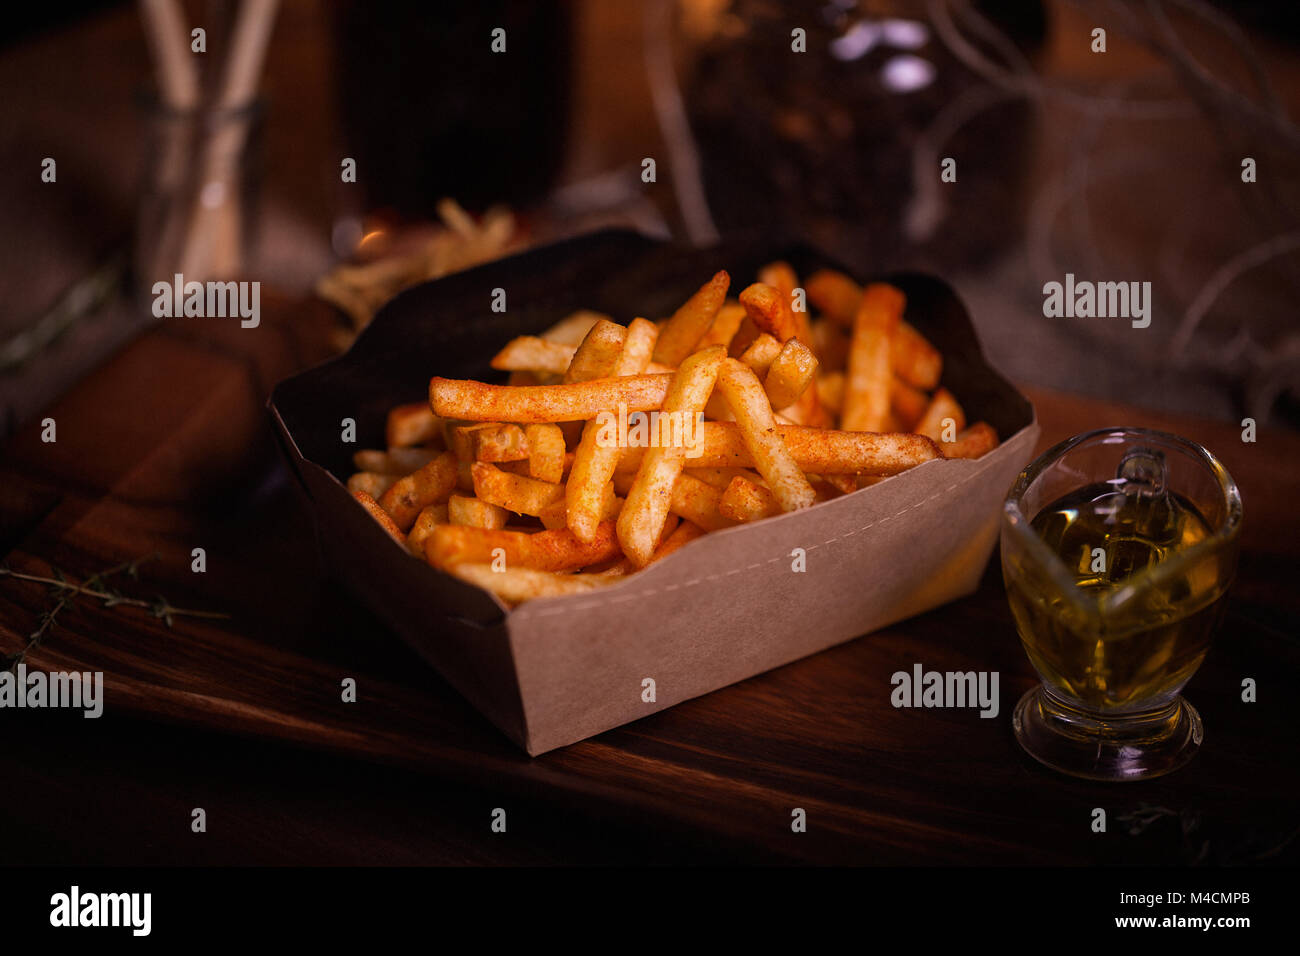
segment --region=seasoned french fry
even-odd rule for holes
[[[797,339],[791,339],[782,346],[780,351],[771,363],[763,380],[763,387],[769,398],[771,408],[781,410],[794,404],[812,383],[819,367],[817,359],[811,350]]]
[[[495,386],[469,380],[454,380],[434,376],[430,382],[430,405],[445,417],[482,421],[502,421],[524,423],[569,422],[593,419],[600,413],[625,404],[629,411],[647,411],[657,409],[662,405],[673,378],[672,374],[654,374],[560,385],[523,387]]]
[[[929,404],[929,397],[922,391],[895,377],[891,385],[891,411],[899,426],[899,430],[912,430],[923,416]]]
[[[934,394],[924,414],[915,427],[915,431],[932,439],[937,442],[941,442],[944,436],[945,420],[951,420],[951,434],[954,436],[965,428],[966,420],[964,411],[953,395],[945,388],[940,388]]]
[[[605,517],[605,508],[610,480],[623,451],[618,446],[601,445],[602,429],[597,421],[591,421],[585,426],[575,454],[565,495],[567,507],[567,525],[580,541],[591,541],[598,525]],[[614,377],[621,378],[637,375],[649,362],[659,335],[658,327],[644,318],[636,318],[629,326],[622,350],[615,364]]]
[[[988,423],[981,421],[970,426],[958,434],[955,441],[950,443],[940,442],[940,447],[946,458],[965,458],[976,459],[998,446],[998,437],[996,431]]]
[[[829,372],[818,376],[816,383],[819,399],[828,412],[837,415],[841,412],[845,383],[845,373],[838,372]]]
[[[600,320],[613,321],[609,315],[589,310],[582,309],[568,315],[540,334],[541,338],[554,343],[576,347],[581,343],[592,327]]]
[[[584,382],[609,377],[622,350],[628,329],[609,321],[599,320],[593,326],[577,349],[568,368],[564,373],[563,382],[569,384]]]
[[[349,477],[346,487],[350,493],[364,492],[377,499],[398,479],[397,475],[367,471],[360,471]]]
[[[490,563],[461,563],[448,568],[451,574],[495,594],[505,603],[511,605],[538,598],[583,593],[614,583],[619,578],[600,574],[566,574],[522,568],[508,568],[500,571],[494,570]]]
[[[787,447],[774,422],[771,405],[757,378],[749,367],[734,359],[726,359],[718,374],[718,386],[736,417],[738,429],[757,469],[775,495],[783,510],[792,511],[815,504],[815,493]]]
[[[638,566],[644,566],[651,556],[667,516],[673,486],[683,467],[685,449],[681,447],[653,447],[645,450],[637,475],[617,522],[618,538],[625,554]],[[693,417],[702,411],[718,377],[719,370],[727,351],[718,345],[690,355],[681,363],[662,404],[662,413]],[[620,382],[636,379],[615,379]]]
[[[447,522],[451,524],[493,529],[504,528],[508,522],[509,512],[505,508],[476,498],[456,495],[452,495],[447,502]]]
[[[766,375],[782,348],[781,343],[773,336],[765,332],[760,333],[741,356],[739,360],[752,369],[757,376],[761,377]]]
[[[453,452],[444,452],[417,471],[396,481],[379,499],[379,503],[401,530],[408,531],[421,510],[432,504],[445,502],[455,488],[457,479],[457,460]]]
[[[497,462],[518,461],[529,459],[529,446],[523,427],[510,423],[480,423],[455,427],[449,445],[461,460]]]
[[[840,425],[847,431],[882,432],[887,426],[890,409],[890,391],[892,380],[890,347],[904,308],[903,296],[894,287],[876,282],[864,290],[854,324]]]
[[[780,291],[765,283],[759,282],[751,285],[741,292],[739,298],[747,313],[758,329],[772,335],[780,344],[798,336],[800,328],[787,299]]]
[[[508,343],[491,361],[491,368],[509,371],[537,371],[562,375],[568,370],[577,348],[535,336],[520,336]]]
[[[476,497],[485,502],[499,506],[517,514],[540,515],[547,507],[564,498],[565,488],[562,484],[547,482],[502,471],[489,464],[477,462],[470,467]]]
[[[737,476],[722,494],[719,506],[721,513],[733,522],[746,522],[774,516],[781,513],[783,509],[775,493],[768,488],[741,476]]]
[[[441,422],[426,403],[413,403],[394,407],[388,414],[386,425],[386,444],[391,447],[411,446],[425,444],[439,437],[441,433]]]
[[[519,531],[487,529],[456,525],[438,525],[426,541],[426,560],[435,567],[444,568],[463,563],[491,563],[498,559],[504,560],[506,568],[529,568],[554,572],[574,570],[612,558],[620,552],[614,521],[601,523],[595,538],[589,543],[580,542],[567,528],[530,533]]]
[[[406,542],[408,550],[415,556],[423,560],[425,552],[425,541],[436,525],[449,523],[449,504],[435,504],[427,507],[420,512],[407,536]]]
[[[929,460],[941,458],[942,454],[933,440],[919,434],[853,432],[778,424],[777,429],[800,469],[824,476],[833,474],[894,475]],[[689,461],[692,468],[728,467],[752,468],[755,463],[741,436],[738,423],[705,422],[700,427],[698,448],[700,456]],[[626,471],[636,469],[643,459],[646,449],[632,448],[627,450],[618,468]]]
[[[724,303],[731,279],[726,271],[719,271],[680,307],[660,330],[653,354],[653,360],[667,366],[678,366],[693,352],[714,321]]]
[[[557,483],[564,479],[566,456],[565,436],[558,425],[548,424],[528,424],[524,430],[528,451],[528,471],[530,476],[541,481]]]
[[[746,315],[744,307],[737,302],[727,302],[721,307],[709,328],[698,343],[697,350],[716,345],[729,347]]]
[[[846,275],[835,270],[823,269],[815,272],[808,277],[805,287],[809,299],[819,311],[841,326],[847,328],[853,325],[863,291],[858,283]]]
[[[387,513],[372,496],[364,491],[354,491],[353,496],[379,525],[400,545],[405,546],[405,537],[402,531]]]
[[[918,388],[931,389],[939,385],[942,369],[942,355],[923,335],[907,322],[901,322],[891,344],[891,359],[896,375],[907,383]]]

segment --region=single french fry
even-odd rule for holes
[[[796,291],[799,287],[799,280],[793,268],[785,261],[777,261],[769,264],[761,269],[758,276],[759,282],[775,288],[782,296],[786,307],[794,321],[795,337],[815,354],[815,343],[812,333],[810,317],[807,311],[806,301],[796,301]]]
[[[360,471],[349,477],[346,486],[350,493],[364,492],[377,499],[400,477],[392,474],[367,471]]]
[[[943,457],[934,440],[920,434],[855,432],[778,424],[777,430],[802,471],[826,476],[833,474],[894,475],[927,461]],[[699,456],[689,460],[692,468],[754,467],[755,462],[741,435],[738,423],[706,422],[699,429]],[[635,470],[643,460],[646,449],[629,448],[618,466],[623,471]]]
[[[506,604],[513,605],[539,598],[585,593],[617,581],[618,577],[601,574],[566,574],[522,568],[509,568],[498,571],[489,563],[461,563],[448,568],[449,572],[467,582],[494,593]]]
[[[353,496],[379,525],[399,544],[405,546],[405,537],[402,531],[387,513],[372,496],[364,491],[355,491]]]
[[[958,434],[955,441],[949,443],[939,442],[940,447],[946,458],[961,458],[976,459],[998,446],[998,437],[996,431],[988,423],[981,421],[970,426]]]
[[[944,436],[946,422],[951,425],[950,432],[954,437],[966,427],[966,420],[964,411],[953,395],[945,388],[939,388],[934,394],[924,414],[915,427],[915,431],[932,439],[937,442],[941,442]]]
[[[504,528],[508,522],[509,511],[502,507],[477,498],[456,495],[452,495],[447,502],[448,523],[454,524],[493,529]]]
[[[746,315],[744,307],[737,302],[726,302],[720,309],[709,328],[698,343],[697,350],[716,345],[729,347]]]
[[[391,447],[411,446],[424,444],[434,440],[441,434],[441,422],[426,403],[413,403],[396,406],[388,414],[386,424],[386,444]]]
[[[776,338],[767,333],[760,333],[741,356],[739,360],[749,367],[760,377],[765,376],[781,351],[782,345]]]
[[[454,380],[434,376],[430,382],[430,405],[446,417],[489,422],[500,421],[524,423],[571,422],[593,419],[601,412],[617,408],[620,403],[626,405],[629,411],[647,411],[660,408],[673,378],[671,374],[629,376],[610,380],[597,380],[571,384],[523,387],[497,386],[469,380]]]
[[[399,479],[384,492],[378,502],[402,531],[409,530],[421,510],[430,505],[446,501],[456,486],[457,476],[457,460],[453,452],[444,452],[412,474]]]
[[[901,379],[911,385],[923,389],[933,389],[939,384],[942,370],[942,355],[914,326],[907,322],[900,322],[897,332],[891,343],[891,359],[895,373]]]
[[[474,462],[470,460],[457,458],[457,477],[455,490],[463,492],[467,494],[474,494],[474,486],[472,474],[472,466]]]
[[[780,291],[765,283],[759,282],[751,285],[741,292],[739,298],[749,317],[760,331],[768,333],[781,343],[798,336],[800,328],[787,299]]]
[[[776,426],[768,398],[753,371],[738,360],[726,359],[718,374],[718,386],[736,417],[739,431],[757,469],[775,495],[783,510],[792,511],[815,504],[815,493],[787,447]]]
[[[550,505],[565,498],[565,486],[505,472],[489,464],[476,462],[470,467],[476,497],[485,502],[499,506],[517,514],[537,516]]]
[[[714,321],[724,303],[731,279],[726,271],[719,271],[679,308],[660,330],[653,354],[654,361],[670,366],[678,366],[694,351]]]
[[[530,477],[546,482],[559,483],[564,477],[566,458],[566,447],[563,433],[558,425],[547,423],[526,425],[524,430],[528,453],[528,472]]]
[[[759,335],[761,331],[751,318],[746,314],[728,347],[728,356],[733,357],[741,357]]]
[[[520,336],[508,343],[491,361],[491,368],[509,371],[537,371],[562,375],[568,370],[577,348],[535,336]]]
[[[722,494],[719,506],[721,513],[732,522],[748,522],[774,516],[782,513],[783,509],[775,493],[767,487],[738,475]]]
[[[839,494],[848,494],[858,489],[854,475],[842,474],[817,475],[819,481],[827,485]],[[810,482],[817,486],[810,475]],[[823,499],[819,490],[819,500]]]
[[[797,339],[792,339],[784,344],[770,365],[763,380],[763,387],[769,398],[771,408],[779,410],[794,404],[812,383],[819,367],[817,358],[809,348]]]
[[[456,525],[438,525],[426,541],[426,560],[435,567],[446,568],[463,563],[491,563],[495,560],[502,559],[506,568],[527,568],[557,572],[574,570],[610,559],[620,552],[614,521],[603,522],[592,542],[580,542],[567,528],[530,533],[521,531],[487,529]]]
[[[685,447],[652,447],[645,450],[637,475],[617,522],[618,538],[625,554],[638,566],[644,566],[651,556],[667,516],[674,483],[682,470],[685,459]],[[726,356],[726,350],[719,345],[692,354],[683,360],[662,403],[661,413],[693,417],[703,409],[717,379],[719,370]],[[617,379],[613,381],[631,381],[635,379]]]
[[[862,287],[849,276],[835,270],[823,269],[815,272],[808,277],[805,287],[809,300],[824,315],[842,327],[848,328],[853,325],[862,294]]]
[[[567,527],[583,542],[592,540],[599,524],[604,519],[608,485],[623,451],[618,446],[603,443],[608,437],[597,420],[586,423],[576,450],[565,494]],[[644,318],[637,318],[629,325],[623,347],[613,369],[615,379],[638,375],[650,361],[659,333],[658,327]],[[613,413],[617,410],[612,407],[603,410]]]
[[[435,504],[427,507],[420,512],[407,536],[406,543],[409,551],[415,556],[423,560],[425,552],[425,543],[433,528],[439,524],[445,524],[449,522],[449,504]]]
[[[530,449],[523,427],[510,423],[482,423],[455,428],[451,444],[459,459],[466,460],[494,462],[520,461],[529,459]]]
[[[609,377],[622,350],[628,329],[609,321],[599,320],[592,327],[578,347],[568,368],[564,373],[563,382],[569,384],[584,382]]]
[[[612,321],[609,315],[589,310],[581,309],[563,318],[546,330],[541,333],[539,337],[553,343],[577,347],[596,323],[601,320]]]
[[[890,351],[892,338],[896,331],[904,308],[904,296],[893,287],[882,283],[874,283],[864,290],[854,324],[841,418],[841,428],[850,431],[882,432],[886,429],[890,410],[890,391],[892,380]]]
[[[629,324],[622,350],[612,372],[613,377],[626,377],[640,375],[649,370],[659,334],[658,326],[646,319],[638,317]]]
[[[899,426],[898,430],[908,431],[913,430],[924,414],[929,404],[929,397],[922,391],[896,377],[892,380],[890,397],[891,411]]]
[[[846,377],[844,373],[836,371],[819,375],[816,382],[819,398],[823,406],[831,414],[838,415],[841,411]]]

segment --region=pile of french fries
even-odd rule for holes
[[[509,606],[537,597],[579,593],[608,585],[670,555],[702,534],[804,508],[855,491],[932,459],[980,457],[999,442],[995,430],[982,421],[967,426],[963,408],[940,383],[943,356],[904,318],[905,296],[895,287],[877,282],[864,288],[840,272],[818,270],[801,289],[792,267],[778,261],[762,269],[757,281],[729,300],[730,276],[719,271],[667,320],[633,319],[626,327],[594,311],[576,312],[539,335],[514,338],[493,358],[492,367],[511,373],[505,386],[436,377],[430,381],[429,402],[395,407],[387,417],[387,450],[357,451],[348,489],[395,541],[429,564],[491,591]],[[611,441],[605,427],[615,414],[646,420],[671,421],[698,423],[689,441]]]

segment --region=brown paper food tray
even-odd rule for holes
[[[1038,430],[1031,405],[983,360],[969,317],[948,285],[915,273],[889,276],[908,296],[907,317],[941,349],[945,358],[943,382],[959,397],[971,421],[988,420],[1002,439],[1001,446],[977,461],[935,461],[815,508],[704,536],[661,563],[598,592],[528,602],[509,612],[493,596],[430,567],[399,548],[351,499],[344,485],[355,449],[382,446],[385,414],[393,404],[424,399],[431,375],[500,381],[488,360],[510,337],[539,331],[578,307],[606,311],[619,321],[665,316],[719,268],[729,269],[736,289],[744,287],[764,263],[785,258],[801,275],[837,263],[808,247],[736,241],[704,250],[682,249],[624,231],[606,231],[533,251],[411,289],[385,307],[347,355],[279,384],[269,403],[286,454],[310,501],[326,566],[510,737],[532,756],[577,741],[946,603],[974,590],[996,542],[1001,500],[1032,453]],[[342,419],[357,421],[357,443],[341,442]],[[491,312],[493,289],[506,289],[507,312]],[[655,702],[643,702],[644,679],[655,680]],[[794,572],[795,549],[803,549],[806,572]]]

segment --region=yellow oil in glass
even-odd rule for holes
[[[1211,563],[1198,563],[1164,581],[1145,585],[1151,589],[1122,610],[1084,616],[1023,565],[1025,553],[1013,555],[1005,574],[1011,606],[1024,647],[1043,679],[1058,694],[1090,710],[1120,712],[1170,701],[1200,665],[1219,621],[1226,582],[1219,579]],[[1032,520],[1031,527],[1073,574],[1075,584],[1087,598],[1099,599],[1127,583],[1140,572],[1198,544],[1212,532],[1195,506],[1176,494],[1145,495],[1118,491],[1112,483],[1099,483],[1078,490],[1045,507]]]

